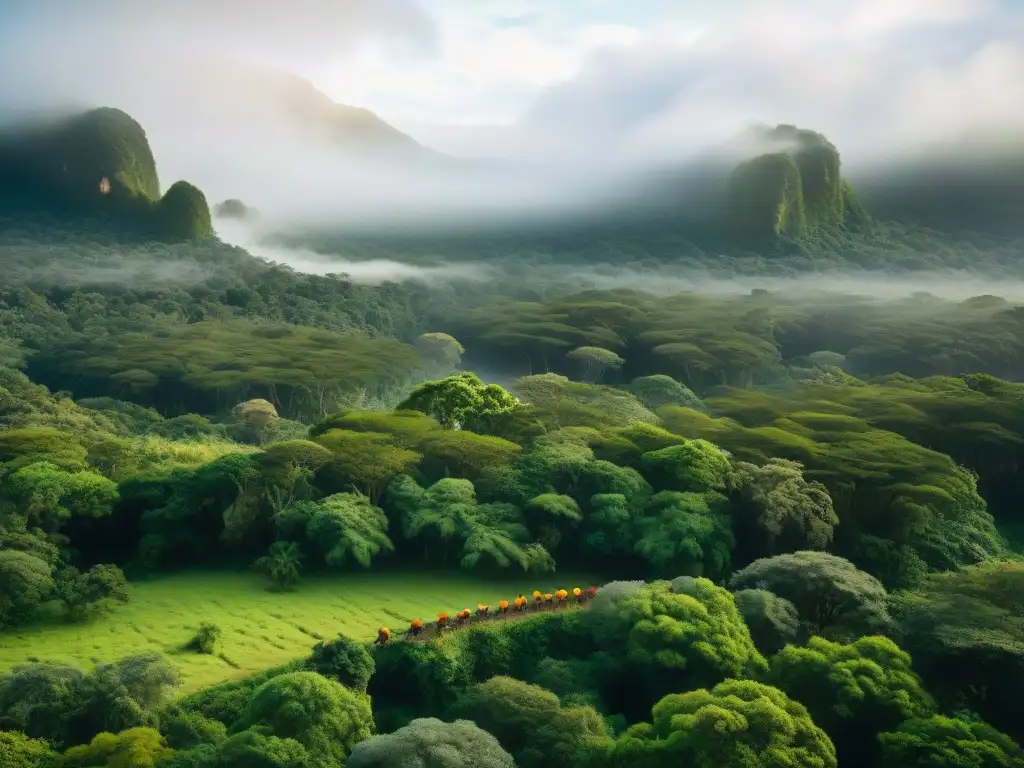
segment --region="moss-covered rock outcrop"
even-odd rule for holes
[[[185,240],[204,239],[214,236],[209,205],[203,192],[193,185],[185,181],[178,181],[169,188],[166,193],[155,205],[155,221],[159,235],[164,239],[173,240]]]
[[[857,200],[852,188],[841,176],[840,157],[837,148],[822,134],[788,125],[781,125],[771,129],[759,129],[754,137],[759,144],[772,150],[739,164],[731,173],[728,186],[728,219],[730,227],[750,237],[787,235],[794,237],[821,228],[837,228],[865,221],[867,214]]]
[[[766,233],[779,234],[798,234],[806,230],[806,210],[799,168],[791,155],[779,152],[764,154],[742,163],[731,174],[729,182],[729,218],[741,232],[749,236],[755,236]]]
[[[114,228],[156,238],[189,239],[210,237],[213,233],[208,206],[202,192],[187,183],[182,189],[171,188],[169,200],[161,199],[156,162],[143,127],[124,111],[103,107],[41,123],[27,124],[7,131],[0,140],[0,210],[42,211],[60,216],[104,219]]]
[[[247,205],[240,199],[232,198],[223,201],[215,205],[213,209],[214,215],[219,218],[244,220],[254,218],[258,215],[258,211]]]

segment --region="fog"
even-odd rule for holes
[[[494,269],[484,264],[454,264],[446,266],[419,266],[388,259],[347,259],[339,255],[329,256],[308,249],[294,248],[268,244],[265,238],[266,232],[258,226],[223,218],[215,221],[215,230],[218,237],[225,242],[243,248],[254,256],[266,262],[286,265],[299,272],[316,275],[341,274],[358,283],[373,284],[411,280],[422,282],[429,285],[450,282],[456,279],[482,281],[497,276]]]
[[[413,280],[436,286],[455,281],[491,282],[499,295],[521,280],[522,270],[528,270],[530,286],[549,292],[569,293],[590,290],[632,289],[663,296],[685,292],[736,297],[760,289],[791,296],[794,300],[819,299],[824,295],[860,296],[881,301],[897,300],[923,293],[953,302],[983,295],[996,295],[1011,301],[1024,301],[1024,279],[994,274],[981,263],[974,271],[949,269],[909,272],[837,270],[807,272],[797,275],[719,277],[697,269],[666,265],[644,271],[601,263],[591,269],[573,265],[547,264],[517,264],[514,258],[487,262],[446,262],[440,252],[435,265],[421,266],[390,259],[349,258],[279,245],[268,245],[260,224],[220,218],[216,222],[217,234],[222,240],[241,247],[260,259],[290,266],[297,271],[317,275],[344,274],[356,282],[375,284],[387,281]],[[511,266],[516,276],[511,278],[504,269]]]
[[[171,285],[189,286],[210,279],[214,272],[209,266],[192,261],[175,259],[173,248],[159,254],[148,248],[138,248],[120,244],[106,249],[91,243],[87,249],[78,243],[73,245],[20,243],[12,244],[0,244],[0,261],[4,266],[3,281],[6,286],[23,285],[69,288],[87,286],[132,286],[165,287]]]
[[[8,9],[0,36],[0,113],[10,120],[44,108],[104,105],[121,107],[144,125],[157,159],[163,188],[182,177],[200,186],[212,202],[237,197],[263,211],[266,229],[308,225],[387,229],[504,224],[592,212],[637,194],[637,176],[656,168],[684,166],[754,123],[790,122],[823,132],[838,145],[852,171],[970,138],[975,142],[1024,132],[1024,5],[983,0],[866,0],[860,3],[738,0],[675,12],[638,0],[633,20],[597,7],[557,35],[543,29],[569,23],[547,4],[524,0],[516,6],[544,22],[506,32],[495,20],[495,4],[417,3],[412,0],[308,0],[252,6],[236,0],[143,4],[121,0],[82,0],[71,7],[53,0],[39,0],[24,9]],[[286,71],[323,81],[330,70],[340,91],[365,98],[397,131],[359,109],[342,112],[305,83],[277,75]],[[370,280],[398,269],[387,262],[343,265]],[[505,122],[466,118],[491,104],[505,105]],[[313,272],[328,268],[310,254],[289,253],[287,258]]]
[[[910,275],[885,273],[818,272],[789,277],[744,276],[725,279],[675,270],[642,272],[609,270],[601,273],[578,271],[565,271],[564,278],[578,283],[581,287],[599,289],[629,288],[659,295],[669,295],[686,292],[714,295],[745,295],[758,288],[798,299],[817,299],[829,295],[861,296],[882,301],[902,299],[918,294],[929,294],[937,298],[958,301],[981,295],[996,295],[1011,301],[1024,301],[1024,280],[995,279],[964,271],[923,272]]]

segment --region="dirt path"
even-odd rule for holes
[[[439,631],[436,622],[425,623],[421,634],[414,638],[405,633],[400,635],[396,633],[391,637],[391,642],[401,641],[410,642],[424,642],[468,628],[498,622],[504,622],[515,621],[539,615],[585,610],[589,599],[579,603],[570,602],[562,606],[554,605],[537,608],[529,607],[523,611],[515,611],[511,609],[506,613],[490,612],[485,616],[478,616],[474,615],[464,622],[458,623],[450,617],[444,630]]]

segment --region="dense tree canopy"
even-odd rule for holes
[[[960,766],[976,766],[980,768],[1018,768],[1024,764],[1024,753],[1013,740],[984,723],[940,716],[907,720],[895,731],[884,733],[879,736],[882,747],[882,768],[914,768],[939,765]]]
[[[880,582],[869,574],[859,570],[847,560],[822,552],[803,551],[758,560],[732,575],[729,582],[731,590],[765,589],[791,602],[796,608],[801,619],[809,623],[814,632],[846,636],[862,634],[866,631],[887,629],[890,620],[886,607],[887,594]]]
[[[891,299],[899,270],[983,268],[1002,281],[1019,278],[1019,239],[943,238],[928,230],[868,222],[827,138],[788,125],[766,130],[767,154],[718,171],[720,188],[698,192],[711,218],[698,226],[669,192],[662,216],[587,224],[575,233],[404,239],[395,261],[486,260],[480,276],[379,282],[303,274],[215,240],[203,192],[181,181],[162,197],[142,126],[116,110],[96,110],[20,144],[0,136],[0,483],[0,632],[18,631],[36,620],[90,620],[78,650],[97,656],[89,671],[53,661],[49,647],[0,675],[0,763],[14,767],[305,768],[347,765],[669,765],[887,768],[906,765],[1012,766],[1021,764],[1018,695],[1024,684],[1020,467],[1024,457],[1024,311],[998,295],[946,300],[923,292]],[[212,564],[225,569],[260,568],[286,603],[311,580],[351,571],[462,569],[519,583],[529,608],[490,607],[407,640],[399,626],[457,607],[381,596],[391,634],[320,638],[306,657],[171,701],[180,676],[167,660],[151,652],[104,664],[105,613],[137,595],[127,580]],[[232,630],[197,621],[166,650],[214,675],[236,676]],[[383,258],[388,238],[339,238],[326,231],[306,237],[329,258]],[[886,270],[886,290],[868,298],[841,294],[838,269]],[[791,290],[785,278],[825,270],[813,290]]]
[[[267,726],[275,737],[296,740],[308,750],[314,766],[334,766],[359,742],[366,739],[372,732],[373,722],[368,699],[314,672],[294,672],[271,679],[255,692],[240,722],[240,727]]]
[[[837,765],[835,750],[827,735],[815,725],[806,709],[777,689],[753,681],[726,680],[709,690],[701,689],[682,694],[671,694],[660,700],[652,709],[653,722],[633,725],[615,744],[611,762],[613,766],[655,768],[690,764],[742,768],[755,765],[784,765],[802,768],[833,768]]]
[[[58,756],[52,750],[47,742],[39,739],[31,739],[17,731],[0,731],[0,763],[7,768],[57,768],[60,764]]]
[[[494,736],[522,768],[538,768],[554,763],[567,766],[586,766],[591,749],[600,749],[608,734],[606,725],[597,712],[588,707],[563,707],[554,693],[509,677],[498,676],[470,688],[451,709],[453,716],[471,719]]]
[[[432,768],[439,765],[448,768],[513,768],[516,764],[511,755],[502,748],[495,737],[468,720],[444,722],[435,718],[416,719],[393,733],[373,737],[357,745],[347,761],[348,768],[388,768],[401,765],[410,768]]]
[[[1024,728],[1012,714],[1014,694],[1024,682],[1024,623],[1021,600],[1024,569],[1019,563],[993,563],[929,577],[915,591],[896,595],[894,610],[900,629],[901,644],[911,652],[917,667],[946,705],[965,706],[978,712],[989,722],[1020,740],[1024,739]]]
[[[660,582],[638,588],[613,602],[605,598],[590,620],[598,623],[599,644],[625,656],[632,690],[645,692],[632,701],[645,701],[644,707],[670,692],[714,685],[727,678],[753,674],[765,667],[765,661],[758,652],[730,594],[706,579],[689,581],[678,593],[669,582]]]
[[[734,599],[738,610],[746,623],[756,647],[762,654],[769,655],[776,653],[785,646],[798,641],[804,633],[796,607],[790,601],[764,589],[743,589],[734,593]]]
[[[232,404],[256,395],[272,401],[280,412],[292,415],[324,416],[324,405],[347,392],[399,383],[412,374],[420,362],[413,348],[388,340],[347,337],[307,327],[276,325],[253,327],[247,323],[203,322],[171,327],[159,334],[136,332],[113,337],[76,339],[37,359],[37,373],[43,380],[56,381],[71,374],[78,379],[78,391],[84,395],[105,394],[113,381],[122,397],[157,406],[166,412],[216,411],[219,404]]]
[[[911,667],[910,657],[890,640],[880,637],[863,637],[848,645],[834,643],[819,637],[812,637],[807,647],[788,646],[771,659],[769,681],[807,707],[816,723],[830,735],[844,764],[873,764],[877,759],[877,735],[911,718],[930,715],[935,706]]]

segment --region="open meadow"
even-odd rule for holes
[[[350,574],[336,577],[306,577],[294,592],[268,592],[265,579],[255,574],[241,572],[198,571],[175,574],[132,585],[132,602],[88,623],[44,623],[0,634],[0,674],[26,661],[61,661],[87,668],[145,650],[166,652],[181,669],[183,694],[305,656],[316,641],[343,633],[356,640],[372,640],[380,626],[389,626],[397,637],[415,617],[431,622],[440,609],[453,613],[481,602],[494,606],[499,599],[512,599],[518,593],[581,586],[565,576],[526,577],[504,580],[488,580],[460,574],[423,572]],[[216,623],[223,631],[219,657],[182,650],[203,622]]]

